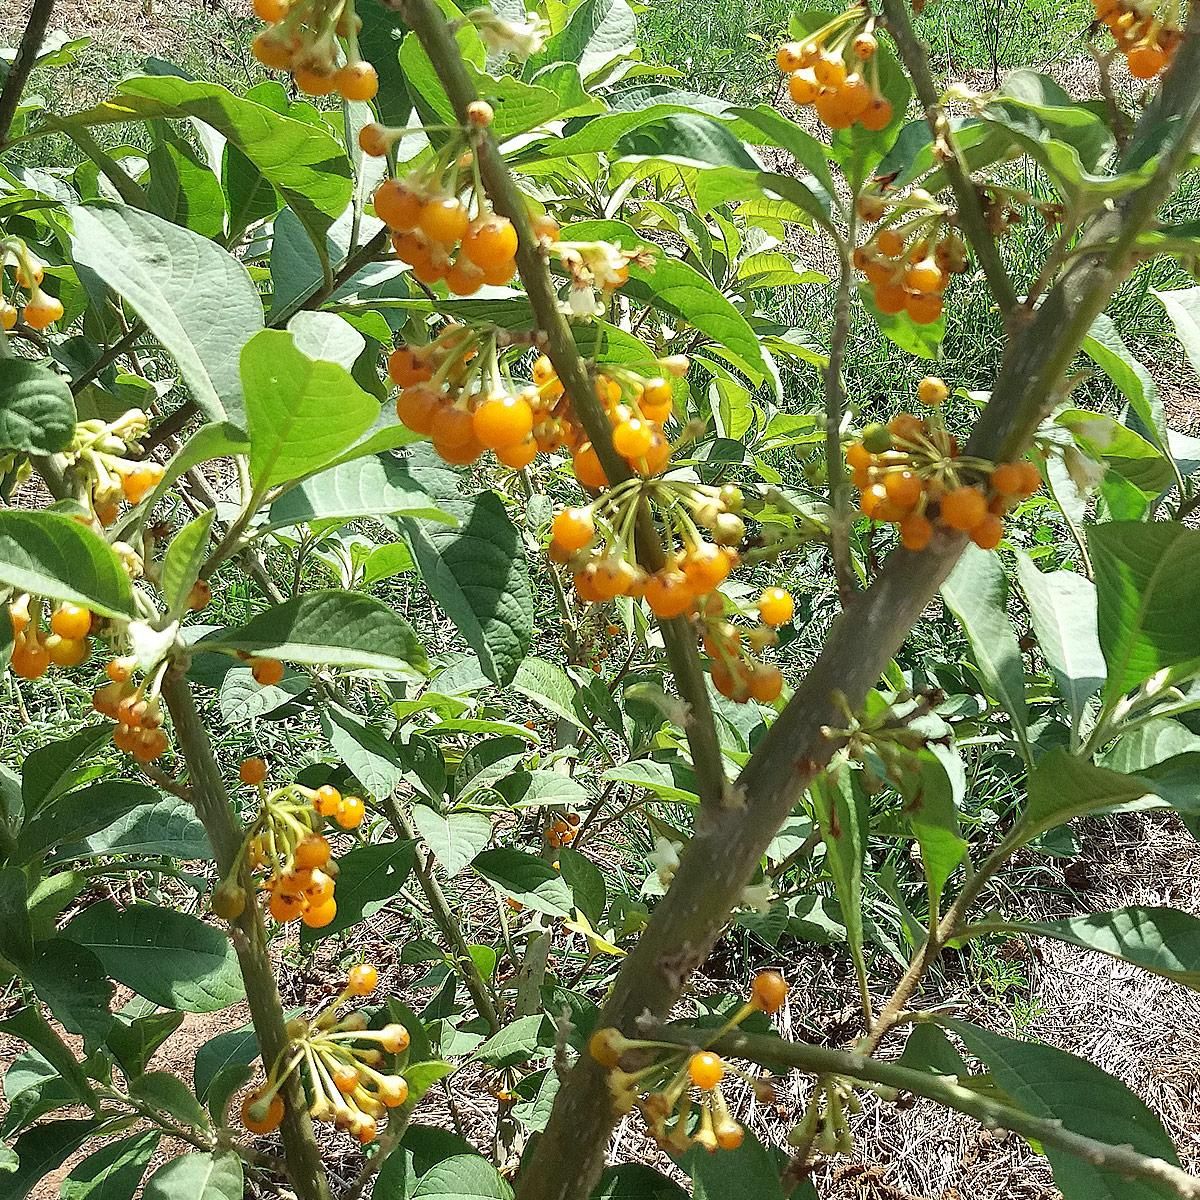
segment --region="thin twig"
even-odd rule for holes
[[[34,0],[21,41],[0,93],[0,150],[6,146],[9,132],[28,78],[36,63],[54,5],[54,0]]]

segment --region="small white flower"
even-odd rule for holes
[[[674,842],[661,835],[655,838],[654,850],[649,857],[650,864],[656,871],[659,880],[663,887],[669,886],[680,864],[679,852],[682,848],[682,843]]]
[[[524,21],[507,20],[488,9],[478,9],[467,15],[468,19],[476,28],[486,47],[494,54],[511,55],[519,59],[527,59],[541,50],[545,43],[549,30],[548,23],[539,15],[527,13]]]
[[[576,284],[571,289],[568,300],[569,314],[577,318],[588,319],[600,315],[604,312],[604,305],[600,302],[594,287]]]

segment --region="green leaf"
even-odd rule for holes
[[[24,873],[18,866],[6,866],[0,869],[0,958],[7,959],[10,964],[20,966],[30,962],[33,957],[33,942],[28,905],[27,881]]]
[[[1160,451],[1168,454],[1167,429],[1164,410],[1155,383],[1147,370],[1136,358],[1124,343],[1112,319],[1101,313],[1080,346],[1109,377],[1129,403],[1149,437],[1153,440]]]
[[[156,1071],[139,1076],[130,1083],[129,1094],[165,1114],[181,1124],[205,1131],[211,1126],[205,1108],[176,1074],[168,1071]]]
[[[399,892],[414,864],[414,843],[410,841],[392,841],[356,847],[338,859],[339,871],[336,894],[337,912],[332,923],[320,929],[303,929],[302,940],[306,942],[333,935],[375,914]]]
[[[76,206],[69,210],[73,225],[73,256],[77,264],[92,271],[137,313],[154,337],[174,359],[199,408],[210,420],[241,419],[242,403],[237,361],[243,346],[263,325],[262,304],[244,266],[212,241],[148,213],[127,206]]]
[[[351,166],[342,146],[322,126],[283,115],[250,99],[236,96],[219,84],[191,80],[176,76],[136,76],[122,81],[112,99],[65,120],[54,122],[54,127],[64,128],[165,117],[190,118],[206,123],[225,137],[231,147],[243,154],[284,198],[316,240],[345,209],[352,196]]]
[[[500,686],[510,685],[529,649],[533,631],[533,594],[521,539],[497,494],[488,492],[462,505],[444,505],[460,522],[456,529],[434,528],[409,520],[400,522],[425,586],[477,655],[486,675]]]
[[[827,854],[826,865],[833,880],[846,928],[848,942],[860,977],[865,970],[863,959],[862,876],[869,828],[869,817],[863,792],[857,784],[856,773],[846,765],[839,770],[819,776],[809,790]]]
[[[615,59],[629,54],[636,46],[637,23],[633,11],[624,0],[583,0],[571,13],[565,25],[549,39],[541,50],[527,62],[527,70],[536,70],[548,64],[560,62],[576,64],[585,79],[608,65]]]
[[[995,553],[970,545],[941,589],[943,599],[962,627],[969,641],[984,685],[1008,711],[1027,760],[1029,756],[1026,730],[1025,676],[1019,646],[1005,607],[1007,584],[1002,562]]]
[[[1139,522],[1115,522],[1088,528],[1088,543],[1094,567],[1098,598],[1098,621],[1100,642],[1108,668],[1105,698],[1110,702],[1164,669],[1187,670],[1200,661],[1200,532],[1166,521],[1147,524]]]
[[[226,198],[219,179],[182,136],[172,126],[162,123],[149,126],[155,142],[147,157],[150,176],[145,195],[152,210],[172,223],[183,226],[204,237],[219,241],[224,231],[226,212]]]
[[[1186,289],[1165,291],[1152,290],[1152,294],[1162,303],[1194,371],[1200,375],[1200,286]]]
[[[24,1200],[38,1183],[58,1167],[87,1141],[99,1123],[91,1119],[66,1119],[41,1124],[23,1133],[12,1145],[20,1164],[16,1171],[0,1176],[5,1200]]]
[[[84,605],[104,616],[127,619],[136,615],[129,579],[119,559],[103,539],[71,517],[56,513],[9,510],[0,512],[0,583],[43,597]]]
[[[335,590],[306,592],[260,614],[239,629],[225,629],[199,642],[200,647],[263,654],[296,663],[411,673],[413,669],[424,671],[427,665],[424,653],[410,625],[382,602],[369,596]]]
[[[580,719],[574,708],[576,689],[567,673],[558,665],[531,655],[523,661],[511,682],[511,687],[561,719],[577,727],[582,727]]]
[[[47,455],[64,450],[71,442],[77,417],[74,399],[66,382],[61,376],[41,365],[16,357],[0,357],[0,451],[16,451],[29,454]]]
[[[27,821],[19,834],[14,852],[14,862],[27,863],[58,843],[76,841],[103,829],[138,808],[158,801],[161,793],[148,785],[116,780],[105,780],[59,797],[43,806],[32,819]]]
[[[83,1036],[85,1053],[90,1053],[103,1043],[113,1023],[110,1004],[114,990],[98,958],[86,948],[63,938],[53,938],[37,944],[34,955],[23,973],[41,1000],[46,1003],[55,1017],[68,1032]]]
[[[456,1155],[434,1165],[422,1178],[410,1200],[512,1200],[512,1188],[489,1162],[475,1155]]]
[[[492,821],[486,814],[467,812],[451,813],[444,818],[427,805],[416,805],[412,811],[412,819],[420,835],[448,876],[453,877],[466,867],[486,846],[492,835]]]
[[[602,778],[607,781],[615,781],[646,789],[664,801],[676,801],[692,804],[698,803],[695,780],[690,768],[678,761],[666,762],[650,759],[638,759],[604,771]]]
[[[322,520],[342,520],[356,517],[385,516],[400,518],[420,518],[456,525],[457,519],[442,509],[409,474],[403,462],[389,453],[354,459],[312,476],[299,486],[288,491],[271,505],[268,516],[269,527],[287,526]]]
[[[1073,944],[1133,963],[1151,972],[1173,980],[1195,991],[1200,991],[1200,919],[1171,907],[1134,907],[1050,921],[986,920],[969,925],[963,932],[963,938],[987,934],[1034,934]]]
[[[323,731],[335,753],[364,788],[375,797],[385,798],[390,796],[403,778],[404,766],[398,751],[384,735],[372,727],[363,723],[340,707],[330,704],[322,710],[321,721]]]
[[[165,796],[157,801],[135,808],[86,839],[82,851],[92,855],[124,854],[137,856],[166,855],[179,860],[211,859],[212,851],[204,828],[190,803],[178,796]]]
[[[216,516],[216,509],[208,509],[186,524],[171,540],[163,560],[161,576],[161,588],[170,613],[179,614],[184,610],[190,593],[208,553],[209,536]]]
[[[571,891],[575,904],[595,927],[599,924],[607,902],[607,890],[603,873],[595,863],[576,850],[566,847],[559,852],[559,860],[562,876]]]
[[[1068,409],[1058,413],[1054,421],[1070,431],[1076,443],[1088,456],[1106,464],[1110,470],[1149,495],[1155,495],[1172,485],[1176,478],[1172,465],[1163,452],[1136,432],[1107,414],[1077,409]]]
[[[901,776],[898,787],[904,799],[904,812],[918,840],[932,905],[936,907],[949,877],[962,861],[968,847],[960,833],[952,783],[941,760],[933,750],[922,749],[900,759]]]
[[[1095,585],[1083,576],[1064,570],[1043,574],[1027,554],[1018,550],[1016,558],[1018,580],[1025,597],[1040,648],[1070,709],[1073,727],[1079,731],[1086,704],[1103,683],[1106,671],[1097,628],[1097,598]]]
[[[650,1167],[639,1163],[626,1163],[606,1168],[589,1200],[688,1200],[688,1194],[677,1183]]]
[[[21,768],[21,794],[26,820],[30,817],[47,801],[55,798],[79,783],[81,772],[76,769],[80,760],[88,758],[101,746],[110,743],[112,726],[106,722],[84,728],[66,737],[45,742],[27,755]]]
[[[184,1014],[177,1012],[162,1012],[129,1019],[117,1014],[105,1042],[128,1080],[143,1073],[149,1061],[166,1040],[181,1026],[184,1020]]]
[[[1137,805],[1154,791],[1145,780],[1097,767],[1058,748],[1043,755],[1029,777],[1027,806],[1016,830],[1026,842],[1041,833],[1081,815],[1102,810]]]
[[[247,1084],[254,1073],[252,1066],[247,1063],[230,1063],[218,1071],[208,1088],[205,1097],[205,1106],[212,1119],[213,1123],[219,1126],[228,1124],[228,1112],[229,1106],[235,1095]]]
[[[573,899],[568,885],[545,859],[513,848],[503,847],[485,851],[476,856],[472,864],[474,869],[507,897],[515,900],[527,907],[551,916],[570,916]]]
[[[734,1200],[739,1197],[752,1197],[756,1200],[783,1200],[784,1194],[779,1177],[780,1173],[772,1156],[748,1129],[741,1145],[735,1150],[710,1153],[695,1144],[680,1157],[680,1164],[693,1179],[693,1200]]]
[[[144,1174],[159,1145],[162,1133],[153,1129],[114,1141],[89,1156],[73,1168],[61,1185],[60,1200],[135,1200]]]
[[[345,367],[337,363],[310,357],[299,349],[291,331],[263,330],[247,342],[241,352],[241,373],[250,443],[250,469],[257,491],[291,481],[325,467],[365,432],[380,415],[378,402],[359,387]]]
[[[555,806],[580,806],[588,803],[589,793],[581,784],[571,777],[553,769],[515,771],[495,783],[495,789],[510,807],[518,809]]]
[[[409,1088],[408,1104],[416,1104],[430,1087],[441,1079],[447,1077],[457,1069],[454,1064],[440,1060],[430,1060],[414,1063],[410,1062],[404,1067],[403,1074]]]
[[[769,373],[759,339],[745,318],[711,281],[691,266],[660,251],[651,267],[630,266],[630,279],[622,291],[629,296],[685,321],[723,347],[735,364],[759,384]],[[646,243],[632,228],[617,221],[587,221],[565,226],[563,236],[576,240],[610,240],[630,249]]]
[[[219,1151],[214,1153],[187,1153],[174,1158],[161,1167],[147,1180],[142,1200],[243,1200],[243,1174],[241,1160],[233,1151]]]
[[[32,1003],[20,1009],[0,1023],[0,1031],[23,1041],[35,1050],[53,1067],[72,1090],[75,1098],[89,1105],[94,1111],[99,1112],[99,1102],[77,1058]]]
[[[532,1058],[546,1054],[553,1046],[554,1032],[544,1015],[539,1014],[517,1018],[488,1039],[476,1049],[473,1056],[493,1067],[510,1067],[525,1063]]]
[[[179,477],[194,466],[209,460],[245,454],[249,452],[249,442],[242,430],[229,422],[218,422],[202,426],[185,442],[177,454],[168,462],[162,479],[144,503],[147,509],[152,509],[159,499],[169,491]]]
[[[403,126],[407,124],[412,107],[398,59],[400,43],[407,29],[398,14],[379,5],[364,5],[360,15],[363,25],[358,35],[359,49],[364,58],[375,65],[380,81],[379,91],[373,102],[381,122],[391,126]]]
[[[251,1024],[214,1036],[202,1045],[196,1053],[193,1069],[194,1091],[198,1098],[206,1099],[218,1075],[227,1068],[233,1066],[246,1066],[255,1062],[260,1053],[255,1032]]]
[[[1158,1118],[1124,1083],[1084,1060],[1048,1045],[1017,1041],[957,1020],[941,1022],[960,1037],[971,1052],[985,1063],[994,1079],[1021,1109],[1037,1117],[1061,1122],[1064,1129],[1112,1145],[1130,1146],[1138,1152],[1178,1165],[1176,1150]],[[1066,1200],[1160,1200],[1163,1191],[1147,1182],[1123,1177],[1048,1145],[1043,1149],[1052,1166],[1055,1183]]]
[[[94,951],[112,978],[162,1007],[202,1013],[225,1010],[244,996],[244,989],[232,945],[222,931],[187,914],[149,904],[137,904],[120,911],[108,900],[88,906],[65,929],[64,936]]]

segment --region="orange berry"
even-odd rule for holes
[[[533,412],[527,400],[521,394],[505,393],[490,396],[477,407],[472,418],[475,437],[485,447],[495,450],[525,441],[531,433],[533,425]]]
[[[646,583],[644,597],[652,612],[660,618],[667,619],[679,616],[691,606],[694,596],[688,581],[683,572],[673,568],[665,568],[649,576]]]
[[[931,407],[937,407],[943,404],[949,396],[949,390],[945,382],[941,378],[933,376],[927,376],[918,383],[917,392],[919,401]]]
[[[1022,485],[1020,490],[1017,494],[1022,497],[1027,497],[1039,490],[1042,484],[1042,479],[1040,471],[1034,463],[1026,461],[1020,464],[1023,475]]]
[[[130,504],[138,504],[160,481],[163,475],[163,469],[158,463],[141,464],[121,477],[122,490],[125,498]]]
[[[781,1008],[788,993],[788,986],[782,975],[776,971],[760,971],[754,978],[751,991],[751,1001],[755,1007],[768,1014],[773,1014]]]
[[[448,288],[452,294],[459,296],[469,296],[477,292],[484,282],[484,273],[472,263],[464,259],[460,256],[447,270],[444,277]]]
[[[407,388],[419,383],[428,381],[433,374],[430,366],[416,357],[410,347],[398,346],[390,354],[387,361],[388,374],[393,383],[402,388]]]
[[[336,73],[336,89],[347,100],[363,102],[373,99],[378,92],[379,80],[376,70],[371,63],[361,60],[343,65]]]
[[[287,15],[288,7],[287,0],[253,0],[253,11],[262,21],[273,24],[281,20]]]
[[[61,318],[64,312],[63,306],[58,299],[47,294],[35,285],[34,289],[23,310],[23,321],[35,330],[42,330]]]
[[[269,911],[273,918],[281,923],[288,923],[300,917],[305,908],[303,897],[279,891],[272,891],[268,906]]]
[[[783,679],[779,667],[757,662],[750,671],[748,682],[751,696],[761,703],[770,703],[777,699],[782,690]]]
[[[330,1076],[335,1086],[340,1093],[347,1094],[354,1092],[360,1083],[359,1070],[347,1063],[336,1063],[329,1068]]]
[[[724,548],[708,543],[701,543],[692,549],[685,555],[682,565],[682,572],[694,594],[701,595],[711,592],[729,575],[734,561]]]
[[[621,1057],[626,1045],[626,1040],[617,1029],[610,1027],[603,1027],[593,1032],[588,1041],[588,1052],[591,1058],[601,1066],[610,1070],[619,1066]]]
[[[395,1023],[386,1026],[381,1030],[380,1043],[385,1051],[392,1054],[401,1054],[410,1046],[410,1036],[407,1029],[401,1024]]]
[[[970,533],[971,540],[980,548],[986,550],[996,549],[1003,537],[1003,522],[1000,516],[988,512],[971,528]]]
[[[65,601],[50,617],[50,627],[52,632],[65,639],[80,639],[86,637],[91,630],[92,614],[88,608]]]
[[[788,91],[793,102],[800,106],[805,106],[814,102],[821,93],[821,87],[810,69],[798,70],[790,75],[788,81]]]
[[[530,465],[536,457],[538,450],[537,441],[530,435],[522,441],[499,448],[495,452],[498,461],[504,465],[514,470],[520,470]]]
[[[289,67],[292,57],[291,49],[283,39],[268,30],[263,30],[256,35],[251,44],[252,55],[263,65],[273,70],[284,70]]]
[[[244,784],[252,786],[262,783],[265,779],[268,773],[266,761],[257,757],[252,757],[243,761],[239,768],[239,777]]]
[[[347,989],[351,995],[360,996],[370,995],[375,989],[378,983],[378,972],[375,966],[368,963],[355,965],[349,972]]]
[[[72,667],[80,665],[89,658],[91,646],[88,638],[65,638],[53,632],[46,638],[45,647],[51,663],[60,667]]]
[[[451,405],[439,408],[434,415],[431,432],[437,449],[442,453],[444,448],[454,449],[467,446],[476,440],[472,415],[467,409]]]
[[[1016,497],[1022,494],[1025,478],[1024,464],[1015,462],[998,464],[992,472],[990,481],[993,489],[1002,496]]]
[[[712,1090],[720,1083],[725,1073],[725,1064],[719,1056],[709,1051],[701,1051],[691,1056],[688,1063],[688,1074],[693,1084],[703,1090]]]
[[[894,112],[891,102],[885,97],[876,95],[872,97],[858,118],[860,124],[869,131],[878,132],[887,128],[893,120]]]
[[[312,870],[322,868],[329,862],[331,855],[331,850],[328,842],[323,836],[314,834],[303,837],[296,846],[293,856],[294,863],[297,868],[303,870]]]
[[[886,489],[882,484],[872,484],[861,492],[859,507],[863,514],[872,519],[885,519],[881,514],[881,510],[888,504]]]
[[[888,500],[897,507],[906,510],[914,508],[920,500],[923,493],[923,486],[919,477],[912,472],[905,470],[891,470],[885,475],[883,483]]]
[[[386,1076],[378,1081],[378,1098],[387,1107],[392,1108],[401,1106],[406,1103],[409,1093],[409,1088],[405,1079],[400,1076]]]
[[[785,74],[789,74],[799,69],[803,64],[803,48],[800,42],[789,42],[779,47],[776,53],[776,62],[780,71]]]
[[[369,122],[361,128],[358,135],[358,144],[361,151],[371,157],[384,157],[392,143],[392,139],[386,127],[377,122]]]
[[[333,877],[319,868],[313,868],[308,872],[309,878],[302,891],[310,906],[321,905],[333,897],[335,885]]]
[[[923,551],[928,545],[933,535],[933,527],[931,523],[924,515],[912,513],[902,518],[899,524],[899,530],[902,544],[906,549],[916,552]]]
[[[19,317],[19,313],[17,308],[5,300],[0,297],[0,329],[7,331],[11,330],[15,327]]]
[[[330,924],[336,916],[337,907],[335,899],[331,897],[323,903],[310,905],[304,912],[302,918],[304,925],[311,928],[322,928]]]
[[[257,684],[264,687],[277,685],[282,679],[284,675],[284,665],[280,660],[265,658],[254,659],[252,666],[252,675]]]
[[[638,459],[644,457],[652,445],[654,431],[650,422],[634,418],[617,425],[613,433],[613,444],[618,453],[629,459]]]
[[[428,243],[422,234],[414,230],[394,233],[391,239],[393,248],[399,260],[414,267],[418,265],[427,266],[432,263],[432,253]]]
[[[187,606],[190,611],[197,612],[201,611],[211,603],[212,597],[211,585],[205,579],[198,579],[193,585],[189,592],[187,600]]]
[[[107,677],[115,684],[122,684],[127,682],[131,677],[136,666],[136,660],[130,657],[120,657],[110,660],[105,669]]]
[[[442,395],[431,387],[424,387],[420,383],[403,390],[396,401],[397,416],[406,427],[414,432],[426,435],[431,435],[443,403]]]
[[[901,286],[890,285],[876,287],[873,295],[874,303],[879,312],[888,315],[895,315],[907,309],[908,294]]]
[[[603,489],[607,486],[608,480],[595,449],[590,441],[581,444],[573,453],[573,467],[576,477],[582,486],[595,490]]]
[[[813,72],[818,82],[827,89],[840,89],[847,77],[846,66],[841,57],[823,52],[813,65]]]
[[[765,624],[775,627],[785,624],[792,619],[794,612],[794,602],[790,593],[779,587],[771,586],[766,588],[760,593],[758,604],[760,618]]]
[[[820,94],[813,103],[820,120],[831,129],[847,129],[853,122],[856,115],[851,107],[843,98],[843,93],[839,90],[827,89]]]
[[[337,73],[307,66],[297,66],[293,73],[293,78],[299,90],[307,95],[314,96],[328,95],[334,91],[337,85]]]
[[[353,829],[358,827],[362,822],[365,816],[365,806],[363,800],[356,796],[345,796],[334,815],[334,819],[339,826],[345,829]]]
[[[939,517],[942,523],[954,529],[962,531],[971,531],[987,514],[987,502],[983,494],[978,488],[971,486],[962,486],[946,493],[941,500]]]
[[[457,197],[434,197],[425,202],[421,209],[419,224],[419,228],[432,242],[450,245],[459,242],[467,231],[469,220],[468,211]]]
[[[326,784],[316,789],[313,800],[314,809],[322,816],[330,817],[335,814],[342,799],[341,793],[334,786]],[[318,863],[314,865],[324,865]]]
[[[904,284],[911,291],[923,294],[937,293],[943,290],[945,285],[945,275],[938,263],[932,257],[926,257],[909,265],[905,272]]]
[[[261,1135],[273,1132],[281,1124],[284,1113],[284,1104],[282,1098],[277,1093],[266,1099],[252,1093],[244,1099],[241,1109],[241,1118],[244,1125],[250,1132]]]
[[[490,213],[473,221],[462,239],[462,253],[482,270],[514,260],[518,242],[516,230],[508,218]]]
[[[870,105],[872,98],[872,91],[861,76],[856,73],[848,76],[844,82],[838,90],[839,103],[852,120],[857,119]]]
[[[914,293],[907,293],[904,306],[910,318],[917,324],[921,325],[932,324],[940,317],[943,309],[943,301],[940,295],[935,293],[926,294]]]
[[[735,1121],[731,1119],[715,1127],[714,1133],[718,1147],[724,1150],[736,1150],[741,1146],[744,1140],[744,1129]]]
[[[1156,45],[1140,45],[1130,50],[1127,56],[1128,69],[1134,78],[1145,80],[1153,78],[1161,72],[1167,63],[1167,54]]]
[[[550,359],[545,355],[541,355],[534,361],[531,371],[531,377],[534,383],[540,386],[556,378],[556,372]]]
[[[879,252],[889,258],[898,258],[903,254],[905,247],[905,242],[903,238],[895,229],[886,228],[879,231],[874,240]]]
[[[552,535],[555,542],[568,551],[576,551],[589,544],[595,535],[595,525],[591,510],[587,508],[565,508],[557,513],[552,522]]]
[[[874,35],[864,30],[854,37],[852,44],[852,48],[856,57],[864,61],[873,57],[877,51],[878,43]]]
[[[848,447],[845,455],[847,464],[854,470],[865,469],[875,464],[875,456],[860,442],[855,442]]]

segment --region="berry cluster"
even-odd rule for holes
[[[569,567],[578,597],[588,603],[605,603],[621,595],[644,600],[655,617],[669,619],[691,614],[710,656],[713,685],[724,695],[739,702],[775,700],[783,687],[779,668],[758,661],[748,650],[761,651],[776,641],[774,627],[792,619],[792,597],[779,588],[766,588],[757,605],[762,624],[749,632],[744,649],[741,630],[724,618],[727,609],[740,611],[719,589],[740,561],[736,547],[745,534],[742,492],[735,486],[714,487],[676,479],[644,479],[634,477],[607,491],[588,506],[562,508],[552,520],[549,557]],[[680,543],[668,553],[665,565],[649,573],[638,563],[635,532],[639,511],[652,504],[662,524]],[[711,541],[700,531],[707,528]]]
[[[848,446],[846,459],[860,494],[860,509],[870,519],[897,524],[902,544],[911,551],[925,550],[933,536],[935,522],[948,529],[965,533],[982,549],[995,549],[1003,535],[1003,515],[1012,504],[1033,494],[1041,485],[1040,471],[1030,462],[993,464],[985,460],[961,456],[956,439],[946,430],[940,408],[949,394],[945,382],[929,376],[918,384],[918,398],[933,410],[926,419],[907,412],[898,413],[885,425],[866,426],[861,439]]]
[[[874,19],[863,5],[855,5],[803,40],[786,43],[777,50],[776,61],[780,71],[787,75],[789,96],[800,107],[812,105],[819,119],[830,129],[845,130],[856,123],[870,131],[880,131],[888,127],[894,117],[893,106],[880,89]]]
[[[369,101],[377,94],[379,82],[375,68],[360,56],[357,40],[362,21],[356,14],[353,0],[253,0],[254,13],[269,26],[255,37],[252,46],[253,55],[267,68],[290,71],[298,88],[307,95],[320,96],[336,92],[348,101]],[[344,43],[345,61],[339,66],[339,38]]]
[[[368,1029],[368,1016],[358,1009],[339,1014],[348,999],[369,996],[378,986],[378,971],[372,964],[364,963],[351,968],[344,990],[314,1019],[294,1018],[287,1023],[288,1044],[263,1085],[245,1097],[241,1110],[242,1122],[252,1133],[265,1134],[277,1128],[284,1117],[283,1084],[295,1071],[301,1078],[310,1116],[344,1130],[365,1146],[378,1136],[378,1119],[387,1111],[407,1104],[409,1085],[400,1073],[396,1056],[405,1054],[411,1041],[408,1031],[401,1024],[389,1024],[379,1029]]]
[[[1144,0],[1092,0],[1097,19],[1109,28],[1120,51],[1125,55],[1130,74],[1137,79],[1148,80],[1157,76],[1170,63],[1181,40],[1182,33],[1177,20],[1178,4],[1169,4],[1165,14],[1158,11],[1159,6]]]
[[[144,684],[136,686],[131,679],[137,662],[131,657],[115,657],[105,666],[109,682],[93,692],[93,709],[117,723],[113,732],[113,743],[121,751],[132,755],[141,762],[150,762],[163,754],[169,746],[163,727],[163,717],[158,696]]]
[[[148,426],[147,416],[141,409],[131,409],[110,423],[96,418],[78,423],[71,443],[64,453],[67,472],[78,498],[90,509],[98,526],[111,526],[119,516],[121,501],[137,505],[156,487],[163,477],[164,469],[159,463],[131,458]]]
[[[33,330],[43,330],[63,316],[63,306],[59,300],[42,290],[41,285],[44,279],[44,266],[19,238],[0,239],[0,330],[13,330],[19,318]],[[11,292],[6,288],[4,268],[11,264],[14,268],[14,278]],[[30,293],[19,308],[20,297],[18,288]]]
[[[607,1079],[616,1112],[624,1114],[636,1106],[642,1114],[657,1145],[666,1152],[682,1153],[695,1144],[710,1152],[738,1149],[744,1138],[743,1128],[731,1115],[720,1084],[730,1071],[747,1080],[761,1100],[769,1100],[773,1091],[768,1080],[751,1078],[710,1050],[677,1050],[659,1042],[646,1042],[626,1038],[614,1027],[603,1027],[592,1034],[588,1044],[589,1055],[608,1072]],[[763,971],[754,978],[750,1000],[708,1039],[712,1044],[755,1012],[774,1014],[782,1007],[789,989],[779,972]],[[629,1072],[621,1068],[624,1057],[629,1052],[654,1052],[654,1061]],[[698,1105],[692,1090],[700,1092]]]
[[[258,816],[248,828],[236,858],[224,880],[213,890],[212,910],[224,920],[236,920],[245,908],[246,893],[237,880],[244,860],[251,873],[265,867],[268,873],[258,887],[269,893],[268,911],[281,924],[300,918],[310,929],[330,925],[336,914],[335,879],[338,872],[327,840],[319,831],[328,817],[344,830],[356,829],[365,817],[365,805],[358,796],[344,796],[329,784],[313,790],[293,783],[268,793],[263,786],[267,773],[266,763],[257,757],[243,761],[239,773],[242,782],[259,790],[261,806]]]
[[[81,665],[90,657],[91,649],[90,637],[95,619],[88,608],[69,603],[62,603],[49,617],[49,634],[43,632],[41,626],[42,603],[24,592],[9,603],[9,616],[14,639],[11,654],[11,668],[18,676],[31,680],[39,678],[53,665],[65,668]]]
[[[950,227],[951,212],[920,187],[892,201],[876,193],[865,193],[858,201],[859,215],[866,221],[882,221],[867,242],[854,249],[853,265],[864,273],[871,288],[875,307],[883,314],[906,312],[917,325],[935,322],[943,310],[943,296],[951,275],[965,271],[967,264],[965,245],[958,233]]]
[[[545,841],[549,847],[557,849],[568,846],[574,841],[577,835],[580,818],[578,814],[573,812],[564,817],[555,817],[547,826],[544,832]]]

